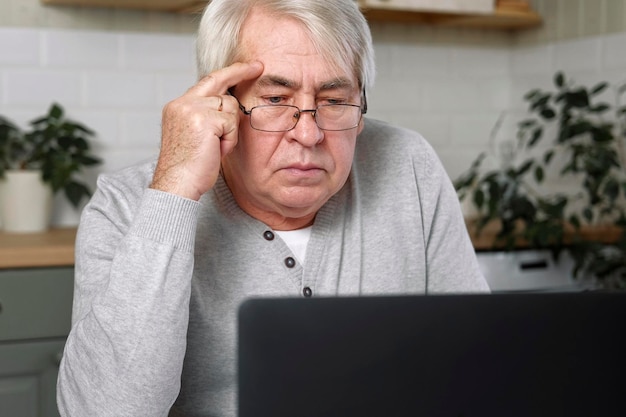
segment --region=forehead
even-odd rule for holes
[[[358,83],[354,74],[350,69],[342,68],[337,59],[328,59],[326,55],[322,53],[312,40],[309,32],[303,24],[290,17],[281,17],[259,10],[253,10],[246,20],[242,28],[240,40],[240,59],[244,61],[258,60],[264,64],[264,72],[255,84],[259,86],[283,86],[289,88],[298,88],[309,85],[319,89],[340,88],[356,88]]]

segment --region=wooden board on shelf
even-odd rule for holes
[[[480,233],[476,232],[478,222],[474,219],[466,219],[466,226],[473,245],[476,250],[483,250],[487,251],[491,250],[504,249],[504,244],[496,244],[496,237],[501,229],[501,225],[499,221],[493,220],[485,226]],[[590,241],[607,244],[612,244],[617,242],[622,238],[623,229],[614,225],[583,225],[579,231],[579,237],[585,240]],[[575,235],[574,230],[565,230],[565,243],[572,242]],[[530,247],[527,241],[518,240],[515,245],[515,249],[529,249]]]
[[[380,21],[423,24],[452,27],[461,27],[481,29],[522,29],[536,27],[542,24],[541,16],[535,12],[529,9],[524,9],[517,7],[509,7],[505,5],[503,6],[498,6],[492,14],[465,14],[443,13],[431,13],[408,11],[400,12],[387,9],[380,9],[366,8],[362,10],[368,20],[373,22]]]
[[[362,8],[383,9],[403,12],[408,11],[427,12],[456,13],[489,14],[494,12],[494,0],[358,0],[358,4]]]
[[[167,12],[184,13],[191,13],[201,11],[207,3],[207,1],[193,0],[40,0],[44,4],[55,6],[59,5],[72,6],[97,7],[134,9]]]
[[[74,265],[74,253],[76,233],[76,228],[56,228],[43,233],[36,233],[20,234],[0,232],[0,268],[22,268],[39,267],[62,266],[70,266]]]
[[[539,26],[542,21],[541,17],[533,11],[525,0],[497,0],[495,4],[495,11],[491,13],[442,13],[411,10],[402,10],[386,7],[372,7],[372,0],[368,2],[359,2],[367,19],[372,22],[391,22],[432,25],[454,27],[463,27],[480,29],[517,30]],[[200,13],[208,2],[204,0],[41,0],[42,3],[53,6],[58,5],[65,5],[91,7],[105,7],[135,9],[179,13]]]

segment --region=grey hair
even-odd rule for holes
[[[369,27],[355,0],[212,0],[205,9],[199,26],[196,44],[198,77],[201,78],[218,69],[226,67],[240,59],[240,48],[239,39],[242,26],[253,7],[260,7],[269,13],[292,18],[301,23],[308,31],[314,44],[323,57],[341,70],[354,74],[362,89],[368,90],[372,87],[375,75],[374,51]]]

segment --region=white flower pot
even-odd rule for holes
[[[10,170],[5,172],[5,177],[0,182],[0,217],[3,230],[9,233],[34,233],[46,231],[49,227],[51,216],[53,196],[51,187],[42,181],[40,171],[22,170]]]

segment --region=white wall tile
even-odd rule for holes
[[[121,107],[148,108],[157,106],[157,90],[156,79],[154,75],[150,73],[96,72],[88,72],[86,76],[85,89],[85,101],[88,106],[116,108]]]
[[[483,77],[498,76],[505,76],[509,74],[510,70],[510,63],[511,55],[510,50],[502,48],[477,48],[455,48],[452,54],[452,65],[453,71],[463,76],[479,76]]]
[[[511,73],[515,76],[533,74],[542,74],[552,72],[554,52],[552,45],[546,45],[544,46],[538,46],[524,47],[517,49],[512,56]]]
[[[417,79],[417,77],[428,75],[446,76],[449,71],[451,66],[451,56],[449,48],[443,47],[434,47],[406,44],[399,44],[394,46],[390,47],[390,57],[391,69],[390,74],[395,77],[401,77],[405,80]]]
[[[431,79],[427,81],[423,87],[425,108],[428,111],[446,111],[450,112],[467,111],[475,112],[477,110],[487,111],[498,110],[508,106],[510,99],[510,77],[491,77],[487,78],[463,77],[465,78]]]
[[[554,71],[561,70],[569,70],[570,72],[579,71],[595,71],[600,70],[602,61],[602,42],[600,37],[592,37],[560,42],[554,45]]]
[[[104,32],[73,31],[65,30],[50,30],[45,32],[44,49],[44,65],[51,68],[75,68],[84,70],[97,69],[97,70],[118,68],[120,59],[119,36]]]
[[[195,75],[190,72],[189,73],[179,74],[181,73],[173,74],[166,74],[157,76],[157,83],[158,93],[157,100],[162,106],[168,102],[181,96],[192,86],[197,82]]]
[[[36,30],[21,28],[7,28],[0,27],[0,67],[13,66],[36,66],[40,61],[40,37],[40,31]]]
[[[486,148],[489,142],[491,133],[498,119],[498,114],[485,115],[487,114],[466,114],[458,116],[451,116],[450,127],[451,144],[467,147],[476,146]]]
[[[402,126],[419,132],[434,148],[441,149],[450,145],[450,116],[446,113],[439,114],[435,113],[426,113],[418,111],[409,115],[402,115],[393,122]]]
[[[121,128],[120,143],[127,148],[133,148],[157,150],[160,144],[161,130],[161,112],[156,110],[151,112],[142,111],[140,112],[124,112],[121,116]]]
[[[4,100],[7,105],[30,105],[35,106],[48,105],[55,101],[63,105],[76,105],[80,104],[81,90],[81,76],[78,72],[64,71],[51,71],[39,69],[22,69],[20,70],[9,70],[5,72],[6,89]]]
[[[604,68],[610,70],[621,70],[626,72],[626,32],[607,36],[603,40],[603,55],[602,60]]]
[[[122,58],[124,67],[131,69],[148,70],[153,72],[157,72],[167,70],[178,70],[189,71],[194,68],[194,44],[193,37],[189,35],[133,34],[126,34],[122,36]]]

